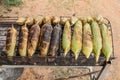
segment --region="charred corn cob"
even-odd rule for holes
[[[100,27],[103,41],[102,42],[103,47],[102,45],[102,51],[106,58],[106,61],[108,61],[112,53],[112,44],[111,33],[108,28],[105,24],[101,24]]]
[[[19,49],[18,47],[19,51],[20,56],[26,56],[27,54],[27,48],[28,34],[28,30],[26,26],[26,24],[22,26],[21,29],[19,41]]]
[[[27,18],[21,18],[23,17],[19,18],[18,19],[16,22],[18,25],[23,25],[25,23],[26,19]]]
[[[77,59],[82,48],[82,24],[80,20],[79,20],[75,23],[74,30],[71,43],[71,49],[75,56],[75,59]]]
[[[28,47],[27,52],[28,50],[28,56],[32,56],[35,52],[37,46],[40,33],[40,28],[38,24],[33,25],[31,28],[30,28],[28,40]]]
[[[65,24],[63,32],[62,41],[62,45],[64,52],[64,57],[65,57],[70,49],[71,41],[71,27],[69,22],[68,20]]]
[[[89,58],[89,57],[93,49],[92,36],[91,28],[89,23],[85,23],[83,27],[83,42],[82,51],[85,56],[87,57],[85,58]]]
[[[57,24],[53,29],[50,43],[49,54],[51,56],[55,56],[58,50],[59,46],[59,42],[61,35],[60,36],[61,32],[61,25],[59,24]]]
[[[28,17],[26,21],[26,24],[29,25],[29,26],[34,24],[34,19],[32,17]]]
[[[92,37],[93,41],[93,48],[96,60],[96,63],[98,61],[101,51],[102,46],[102,42],[100,30],[99,26],[96,21],[93,21],[91,25],[92,35],[93,39]]]
[[[47,55],[50,43],[52,31],[53,29],[51,25],[49,24],[44,24],[42,27],[41,31],[41,35],[40,48],[40,55],[42,56],[46,56]]]
[[[17,30],[15,29],[13,25],[12,26],[12,27],[8,29],[7,33],[6,42],[6,50],[7,56],[14,56],[15,49],[16,43],[17,34]]]

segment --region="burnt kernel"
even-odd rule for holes
[[[12,39],[11,38],[7,38],[6,41],[6,45],[11,43],[12,41]]]
[[[11,45],[6,45],[6,50],[10,50]]]
[[[43,42],[41,45],[42,48],[46,48],[47,44]]]
[[[49,31],[47,31],[43,33],[42,40],[49,42],[51,37],[51,32]]]
[[[19,49],[23,49],[23,44],[21,43],[19,43]]]
[[[10,32],[8,32],[7,35],[7,37],[12,37],[13,34]]]

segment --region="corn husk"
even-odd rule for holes
[[[6,39],[6,52],[8,57],[14,56],[15,54],[15,50],[17,37],[17,31],[12,24],[12,27],[8,29]]]
[[[38,53],[42,56],[47,56],[50,44],[51,36],[53,28],[52,27],[50,24],[47,23],[43,25],[41,29],[41,33],[40,46],[40,53]]]
[[[62,25],[58,24],[54,26],[52,33],[50,44],[49,51],[49,55],[51,56],[55,56],[56,55],[59,48],[59,46],[61,35],[61,26]]]
[[[71,43],[71,49],[75,56],[75,59],[77,59],[79,55],[82,48],[82,24],[80,20],[79,20],[75,23],[74,28],[74,30]]]
[[[38,40],[40,35],[40,28],[38,24],[35,24],[30,28],[29,33],[28,42],[28,46],[27,50],[28,52],[28,56],[31,56],[29,57],[33,56],[34,52],[35,53],[36,48],[38,44]]]
[[[109,59],[112,53],[112,43],[111,32],[110,32],[108,27],[104,24],[101,24],[100,27],[103,41],[102,42],[103,47],[102,45],[102,51],[106,58],[106,61],[109,61]]]
[[[27,56],[27,48],[28,34],[28,30],[26,26],[26,24],[22,26],[21,29],[19,41],[19,48],[18,48],[20,56]]]
[[[83,54],[87,57],[85,58],[89,58],[90,55],[93,49],[92,35],[91,28],[89,23],[85,23],[83,27],[83,43],[82,50]]]
[[[97,22],[95,21],[93,21],[91,25],[92,35],[93,39],[92,37],[93,41],[93,48],[95,56],[96,62],[98,62],[101,51],[102,47],[102,40],[99,26]]]
[[[65,24],[63,32],[62,41],[62,47],[64,51],[64,57],[65,57],[70,49],[71,41],[71,27],[69,22],[68,20]]]

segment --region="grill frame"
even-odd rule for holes
[[[93,55],[91,55],[89,59],[86,59],[85,56],[81,55],[76,61],[73,56],[68,56],[64,58],[63,56],[57,56],[53,57],[49,56],[45,57],[40,57],[36,55],[32,57],[24,57],[16,56],[7,58],[5,54],[4,56],[5,52],[3,49],[3,45],[2,48],[0,43],[0,65],[32,65],[47,66],[102,66],[106,64],[107,62],[106,63],[105,59],[103,55],[100,56],[98,63],[96,63]],[[20,30],[20,26],[16,24],[16,22],[14,21],[16,21],[18,17],[12,17],[6,16],[8,17],[0,17],[0,31],[4,32],[7,31],[2,28],[4,24],[4,28],[5,26],[8,27],[12,25],[10,24],[14,24],[15,28],[18,28],[18,32]],[[110,59],[110,61],[115,58],[114,54],[114,50],[113,37],[112,29],[110,21],[106,18],[105,18],[107,22],[106,24],[110,27],[112,39],[113,49],[113,53]],[[72,16],[60,16],[60,18],[67,17],[65,18],[69,18]],[[4,40],[3,41],[1,40],[0,41],[1,44]],[[0,40],[1,38],[1,36],[0,34]],[[16,53],[18,53],[17,50]],[[82,17],[77,17],[80,18]],[[19,37],[19,34],[18,35]],[[70,52],[71,54],[71,51]]]

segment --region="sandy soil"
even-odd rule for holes
[[[4,15],[15,16],[28,16],[45,15],[54,16],[69,15],[73,15],[74,13],[79,16],[86,16],[91,15],[95,16],[100,14],[108,18],[111,22],[113,30],[114,42],[114,48],[115,56],[117,57],[113,62],[112,60],[112,64],[106,74],[104,80],[120,80],[120,76],[119,72],[120,72],[120,54],[120,44],[119,46],[120,40],[120,26],[119,28],[120,22],[120,0],[24,0],[24,4],[18,7],[4,8],[4,6],[0,6],[0,15]],[[35,80],[35,78],[32,78],[32,74],[33,75],[30,71],[31,68],[26,68],[24,71],[22,76],[21,77],[28,75],[29,79]],[[48,70],[48,71],[42,68],[32,68],[37,75],[37,72],[44,72],[44,70],[47,76],[51,71],[52,70]],[[26,74],[27,70],[29,74]],[[41,75],[41,80],[42,80],[42,76]]]

